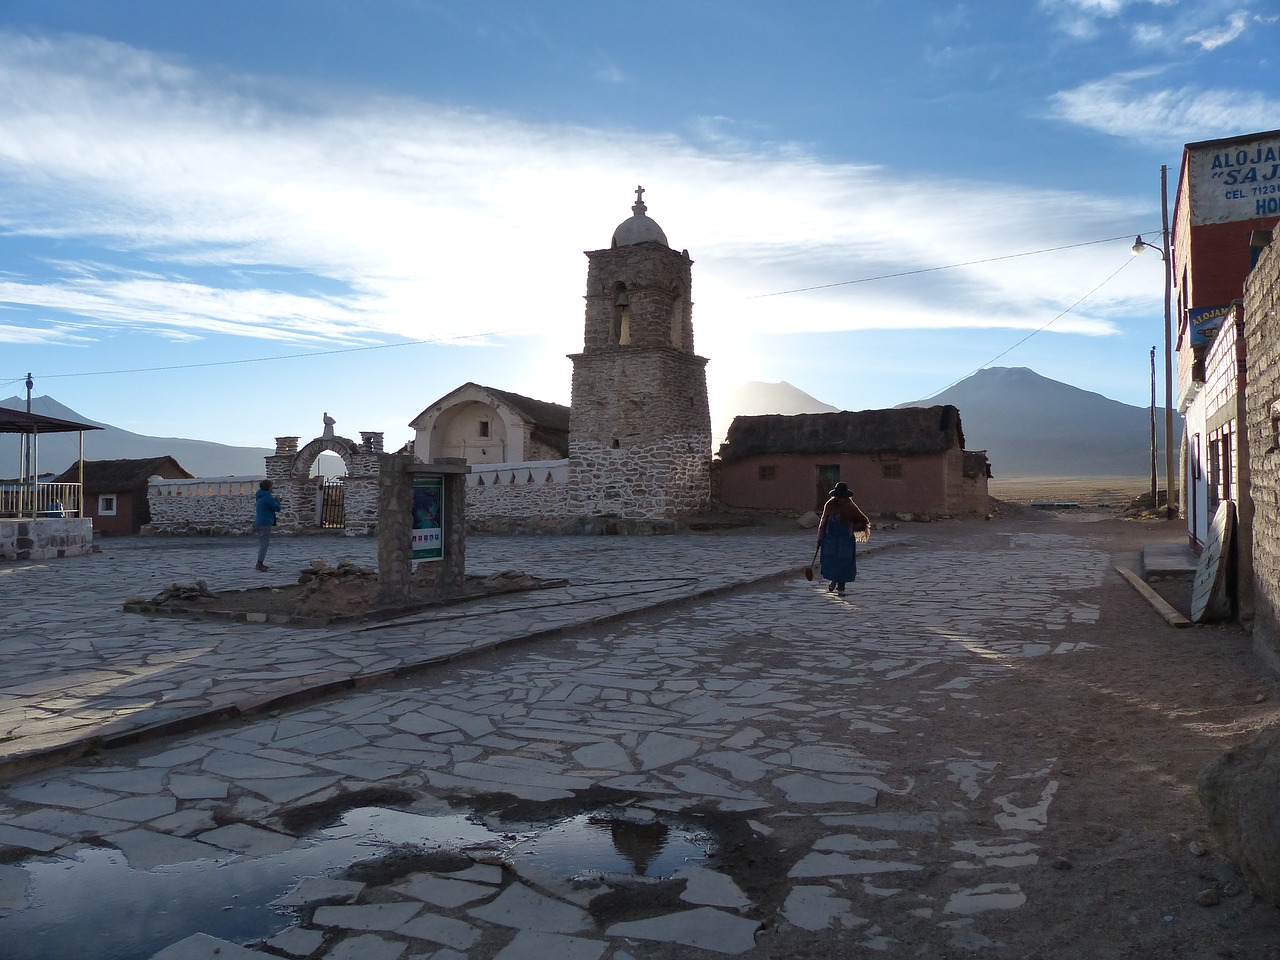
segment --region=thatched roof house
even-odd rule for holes
[[[719,451],[721,462],[728,462],[766,454],[939,454],[956,447],[963,449],[964,440],[958,408],[949,405],[878,410],[788,415],[767,415],[735,418]]]
[[[147,491],[149,478],[155,476],[171,479],[194,479],[172,456],[83,462],[83,493],[84,515],[93,519],[95,534],[136,534],[150,519]],[[80,481],[81,462],[76,462],[56,478],[54,482],[73,483]]]
[[[819,507],[836,481],[844,480],[854,491],[855,498],[866,512],[931,516],[985,513],[989,471],[983,451],[965,451],[959,410],[951,404],[866,411],[736,417],[718,454],[718,483],[721,503],[731,506],[802,512]]]

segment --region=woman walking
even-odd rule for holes
[[[272,528],[276,523],[276,515],[282,506],[282,502],[272,494],[272,480],[264,479],[260,483],[256,496],[254,525],[257,532],[259,544],[256,571],[265,572],[269,569],[265,564],[265,558],[270,542]]]
[[[870,520],[853,501],[850,489],[842,480],[829,492],[829,498],[824,506],[818,529],[818,544],[821,554],[821,576],[829,581],[828,592],[834,592],[841,597],[845,596],[846,583],[856,580],[856,533],[869,530]]]

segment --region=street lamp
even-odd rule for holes
[[[1168,166],[1161,167],[1162,223],[1163,245],[1157,245],[1144,240],[1141,235],[1137,236],[1131,250],[1134,255],[1139,255],[1148,247],[1160,253],[1164,266],[1164,350],[1165,372],[1165,465],[1167,491],[1166,498],[1166,519],[1172,519],[1174,494],[1173,479],[1172,345],[1172,300],[1171,296],[1173,269],[1170,252],[1167,181]]]

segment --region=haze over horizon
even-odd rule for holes
[[[695,342],[707,365],[714,419],[744,381],[785,382],[842,410],[887,407],[930,397],[986,365],[1018,366],[1137,407],[1149,402],[1149,349],[1162,338],[1161,258],[1130,256],[1133,235],[1159,240],[1159,165],[1176,181],[1182,143],[1274,128],[1280,93],[1273,66],[1280,15],[1217,0],[1036,0],[1015,10],[928,1],[909,16],[888,3],[655,2],[641,11],[575,1],[541,7],[505,0],[457,6],[408,1],[362,7],[334,0],[198,3],[8,0],[0,9],[0,395],[23,393],[22,380],[88,417],[138,433],[268,447],[275,435],[315,435],[327,410],[345,435],[380,429],[391,449],[410,437],[409,419],[468,379],[552,402],[569,402],[570,354],[581,349],[587,250],[605,247],[643,184],[649,213],[692,259]]]

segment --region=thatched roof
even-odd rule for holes
[[[499,398],[528,421],[548,430],[568,432],[569,428],[570,408],[564,405],[534,399],[510,392],[490,387],[482,388]]]
[[[192,475],[180,466],[172,456],[154,458],[95,461],[84,461],[84,485],[86,492],[108,492],[133,490],[145,487],[149,478],[157,475],[169,479],[193,479]],[[79,481],[79,463],[74,464],[56,478],[54,482],[74,483]]]
[[[756,456],[792,454],[813,455],[838,454],[938,454],[956,447],[963,449],[964,439],[957,408],[950,405],[862,411],[789,415],[741,416],[734,418],[718,456],[724,463]]]
[[[551,402],[542,401],[490,387],[482,387],[533,425],[530,431],[530,438],[561,452],[563,456],[568,456],[568,441],[570,417],[570,407]]]

